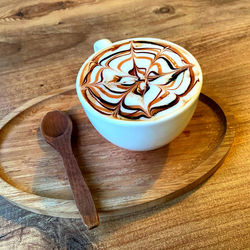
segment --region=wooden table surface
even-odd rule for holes
[[[232,147],[224,163],[210,179],[193,191],[172,201],[151,209],[121,217],[118,216],[103,220],[98,228],[87,231],[79,219],[63,219],[35,214],[14,206],[2,197],[0,199],[0,249],[201,249],[250,249],[250,179],[249,175],[250,159],[250,35],[250,2],[246,0],[203,0],[193,1],[133,0],[123,1],[107,0],[103,1],[83,0],[52,1],[46,0],[1,0],[0,5],[0,119],[27,100],[61,87],[73,84],[80,65],[92,52],[92,45],[95,40],[106,37],[114,41],[134,37],[156,37],[176,42],[191,52],[200,62],[204,76],[204,86],[202,92],[211,94],[226,103],[234,114],[236,123],[236,136]]]

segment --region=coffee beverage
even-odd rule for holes
[[[94,52],[83,64],[78,73],[76,81],[76,89],[78,97],[89,120],[99,133],[105,138],[117,146],[130,150],[144,151],[156,149],[170,142],[182,132],[191,119],[198,103],[203,80],[201,69],[196,59],[187,51],[178,45],[164,40],[152,38],[134,38],[113,43],[107,39],[103,39],[99,40],[94,43]]]
[[[135,39],[131,39],[114,44],[96,53],[85,65],[80,73],[80,89],[84,98],[94,109],[100,113],[115,119],[136,120],[147,120],[158,119],[172,113],[186,105],[200,90],[201,84],[199,66],[197,62],[190,53],[178,46],[163,40],[145,39],[146,40]]]

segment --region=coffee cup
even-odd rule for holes
[[[113,43],[107,39],[103,39],[94,43],[94,52],[83,64],[78,73],[76,81],[76,89],[78,97],[89,120],[98,132],[105,138],[112,143],[122,148],[135,151],[143,151],[152,150],[163,146],[167,144],[177,137],[185,128],[192,117],[197,105],[202,85],[202,72],[199,64],[192,54],[180,46],[171,42],[160,39],[150,38],[134,38],[120,41]]]

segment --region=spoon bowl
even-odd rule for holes
[[[72,123],[68,116],[62,112],[60,111],[50,111],[52,112],[48,112],[44,117],[42,121],[41,126],[43,134],[44,135],[51,137],[57,137],[65,133],[66,130],[67,132],[67,128],[70,127],[72,128]]]

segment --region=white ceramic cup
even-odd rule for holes
[[[167,144],[179,135],[186,127],[192,117],[198,102],[198,100],[202,85],[202,71],[196,59],[188,52],[183,48],[173,43],[167,41],[167,43],[176,47],[188,54],[196,64],[200,73],[199,80],[200,78],[200,87],[189,101],[182,107],[172,113],[162,116],[157,119],[137,121],[133,120],[124,120],[112,118],[102,114],[97,111],[86,101],[81,92],[80,87],[80,76],[85,64],[91,60],[99,52],[114,44],[118,44],[132,39],[119,41],[115,43],[113,43],[107,39],[102,39],[95,42],[94,47],[95,53],[90,56],[85,62],[80,69],[77,76],[76,85],[77,94],[80,101],[88,118],[97,131],[105,138],[112,143],[118,146],[129,150],[142,151],[152,150],[163,146]],[[136,38],[142,40],[151,40],[161,42],[165,40],[150,38]]]

